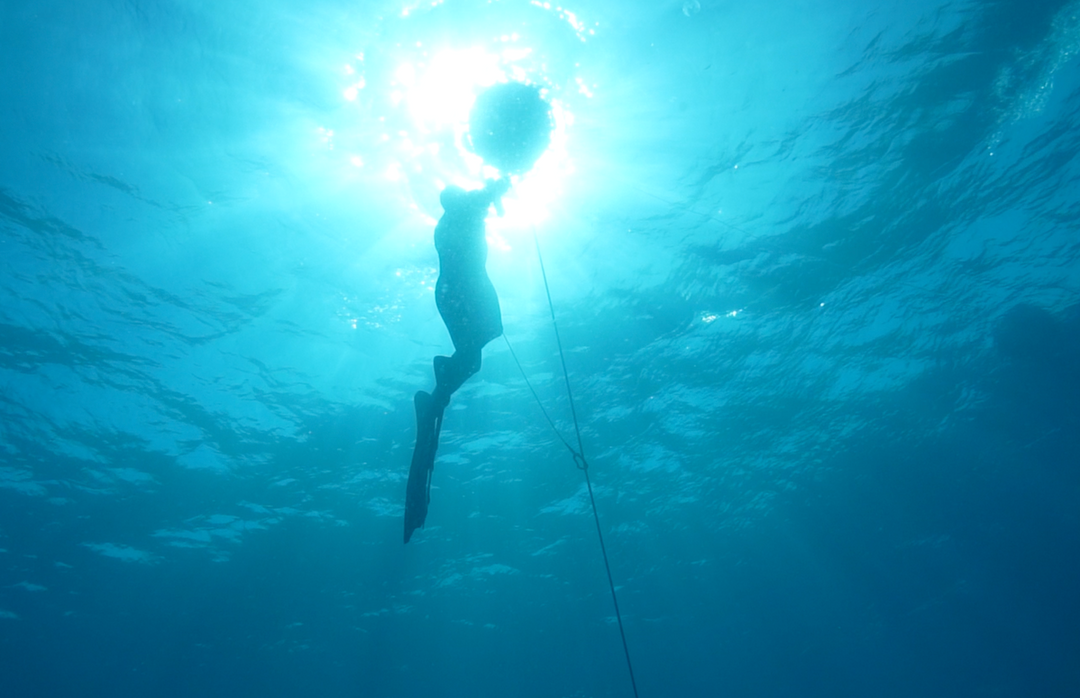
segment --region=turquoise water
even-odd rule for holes
[[[487,346],[482,370],[455,397],[446,415],[426,527],[401,545],[405,482],[415,434],[412,394],[432,387],[431,358],[452,348],[435,306],[437,193],[448,184],[478,187],[486,173],[464,144],[469,105],[493,81],[522,78],[542,86],[556,109],[553,146],[489,221],[489,272],[500,295],[506,334],[545,407],[568,439],[573,429],[533,237],[542,249],[640,696],[1080,696],[1080,227],[1080,6],[1075,2],[582,2],[570,7],[524,2],[30,2],[0,3],[0,696],[508,696],[580,698],[633,695],[582,474],[548,425],[502,339]]]

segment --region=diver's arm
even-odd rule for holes
[[[509,189],[511,185],[509,177],[505,177],[500,179],[492,179],[486,180],[483,191],[486,196],[490,197],[490,202],[494,205],[497,215],[503,216],[504,212],[501,199]]]
[[[444,210],[444,218],[448,215],[456,217],[460,215],[486,217],[489,206],[494,205],[498,215],[502,216],[504,212],[502,206],[501,198],[511,186],[508,178],[494,180],[488,179],[482,189],[464,190],[456,186],[448,186],[440,194],[440,202]]]

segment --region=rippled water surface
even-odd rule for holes
[[[545,420],[521,372],[567,439],[574,429],[536,249],[543,256],[639,696],[1080,696],[1080,161],[1080,4],[1056,0],[863,3],[587,0],[570,7],[524,0],[429,2],[32,0],[0,3],[0,685],[4,696],[427,696],[594,698],[633,695],[583,474]],[[412,394],[432,387],[431,356],[453,349],[435,307],[437,193],[448,184],[477,187],[488,173],[466,146],[469,108],[482,87],[509,78],[537,83],[554,106],[553,145],[488,222],[489,272],[500,296],[507,339],[487,346],[482,370],[457,394],[446,414],[426,528],[401,545],[405,482],[415,434]]]

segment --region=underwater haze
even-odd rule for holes
[[[538,250],[542,258],[639,697],[1077,697],[1080,689],[1080,0],[820,0],[575,0],[572,5],[525,0],[0,0],[0,697],[610,698],[634,695],[584,476],[558,435],[577,443]],[[401,544],[406,482],[416,433],[413,393],[433,388],[432,357],[454,349],[434,303],[438,261],[432,238],[444,186],[480,187],[493,174],[469,148],[469,108],[486,86],[510,80],[536,84],[553,107],[552,145],[488,218],[488,271],[500,298],[506,336],[486,346],[482,369],[454,396],[444,420],[425,527]]]

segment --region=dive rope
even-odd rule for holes
[[[638,698],[638,692],[620,610],[598,514],[589,472],[589,464],[585,457],[582,437],[577,416],[563,348],[561,342],[549,285],[537,235],[533,229],[534,239],[562,368],[578,446],[576,451],[558,430],[528,378],[509,341],[504,333],[504,340],[528,387],[553,431],[571,453],[576,467],[584,473],[592,511],[620,634],[634,696]]]

